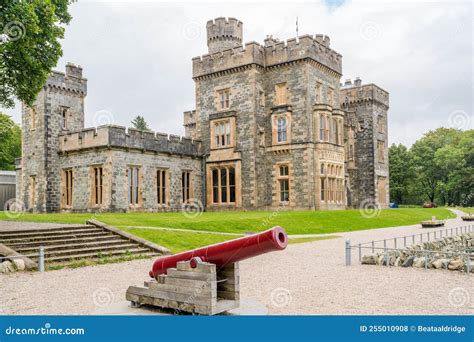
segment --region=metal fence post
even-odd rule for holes
[[[361,243],[358,244],[359,254],[359,264],[361,261],[362,256],[361,247]]]
[[[428,258],[428,254],[429,253],[425,252],[425,270],[427,270]]]
[[[39,249],[39,253],[38,264],[39,272],[44,272],[44,246],[40,246]]]
[[[421,233],[420,236],[420,242],[423,242],[423,233]]]
[[[345,243],[345,262],[346,266],[350,266],[351,264],[351,251],[350,240],[346,240]]]
[[[429,233],[428,231],[427,236],[428,241],[430,241],[430,231]]]
[[[404,247],[406,247],[406,236],[404,236]]]
[[[467,270],[467,275],[469,275],[471,270],[470,260],[470,256],[468,253],[467,258],[466,266]]]
[[[412,238],[412,243],[415,244],[415,236],[413,233]]]
[[[372,248],[372,253],[375,253],[375,249],[374,246],[375,244],[373,240],[372,239],[372,244],[371,242]]]
[[[394,238],[394,248],[397,249],[397,238]]]

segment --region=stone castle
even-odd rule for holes
[[[84,129],[84,102],[87,92],[87,82],[79,65],[67,64],[65,73],[53,71],[32,108],[23,105],[22,121],[23,135],[22,159],[17,161],[17,198],[23,201],[27,210],[38,212],[79,211],[174,211],[193,206],[199,206],[206,210],[266,210],[284,206],[289,209],[316,210],[355,208],[368,205],[386,207],[389,200],[388,180],[387,113],[389,106],[389,93],[374,84],[362,84],[360,79],[340,83],[342,72],[342,56],[330,48],[330,37],[321,35],[304,35],[283,42],[270,36],[265,39],[263,45],[253,42],[242,44],[243,23],[233,18],[218,18],[207,22],[207,43],[209,53],[192,59],[196,98],[196,109],[184,113],[185,137],[144,131],[112,125]]]

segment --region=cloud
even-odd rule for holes
[[[411,144],[429,129],[448,125],[448,115],[454,110],[462,110],[472,116],[473,75],[472,70],[472,4],[468,2],[364,2],[352,1],[331,3],[255,3],[247,4],[214,2],[210,3],[108,2],[80,2],[71,5],[73,20],[67,28],[63,45],[64,55],[58,63],[58,69],[62,71],[67,61],[81,64],[88,79],[88,96],[86,100],[86,125],[92,125],[94,113],[103,109],[113,113],[116,124],[128,126],[133,116],[143,115],[154,130],[183,135],[182,112],[194,108],[194,83],[191,78],[191,58],[207,53],[205,24],[207,20],[221,16],[234,16],[244,22],[244,41],[262,41],[268,33],[284,40],[296,35],[295,18],[299,17],[299,35],[321,33],[330,35],[332,48],[343,55],[343,76],[341,80],[360,76],[364,83],[375,83],[390,92],[389,129],[390,142]],[[14,110],[5,112],[13,114],[15,121],[20,121],[19,106]]]

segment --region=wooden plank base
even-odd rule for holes
[[[178,263],[177,268],[168,269],[167,275],[160,275],[157,280],[144,281],[144,287],[134,286],[130,286],[126,293],[126,299],[132,302],[132,307],[136,307],[137,305],[144,304],[175,310],[175,313],[185,312],[193,314],[214,315],[239,307],[239,287],[238,264],[233,264],[219,269],[213,264],[200,262],[195,269],[190,266],[190,262],[187,261]]]

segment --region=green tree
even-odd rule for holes
[[[450,128],[439,128],[425,134],[422,138],[415,142],[410,151],[411,157],[416,175],[416,180],[417,188],[427,200],[434,202],[438,195],[443,204],[448,203],[451,196],[449,192],[452,186],[447,184],[450,178],[450,174],[452,166],[460,167],[461,160],[459,160],[460,156],[457,152],[453,159],[447,156],[454,151],[462,136],[462,131]]]
[[[15,158],[21,157],[21,130],[19,126],[6,114],[0,113],[0,170],[15,170]]]
[[[76,0],[30,0],[26,1],[14,0],[4,1],[0,1],[0,29],[2,33],[0,45],[0,106],[7,107],[14,107],[14,97],[31,106],[45,82],[51,69],[56,65],[58,60],[63,55],[59,40],[64,36],[64,25],[70,23],[71,17],[68,12],[68,6]]]
[[[134,128],[143,131],[151,131],[151,130],[148,125],[143,116],[137,115],[131,122]]]
[[[392,144],[389,149],[390,192],[390,198],[397,203],[407,203],[408,198],[410,191],[410,187],[414,177],[412,162],[407,147],[401,144],[398,145]]]

